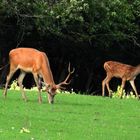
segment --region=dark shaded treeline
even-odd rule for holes
[[[13,32],[10,32],[8,36],[1,35],[0,44],[1,44],[0,51],[0,59],[1,57],[0,65],[3,66],[8,63],[8,54],[10,50],[19,47],[30,47],[35,48],[41,51],[43,51],[48,55],[50,62],[51,67],[53,74],[56,83],[63,80],[67,72],[68,63],[71,62],[72,67],[75,67],[75,72],[72,77],[72,81],[70,85],[67,89],[70,90],[72,89],[77,92],[80,91],[83,93],[95,95],[93,94],[101,94],[101,82],[105,77],[105,73],[103,67],[104,62],[108,60],[112,60],[119,61],[124,63],[133,65],[135,66],[140,63],[140,48],[138,47],[130,46],[130,45],[126,47],[127,44],[119,44],[115,42],[111,47],[107,48],[103,46],[98,47],[98,43],[97,45],[96,42],[75,42],[68,39],[64,39],[58,38],[51,36],[48,38],[42,38],[35,33],[29,36],[24,36],[22,41],[17,42]],[[4,83],[5,85],[6,76],[9,70],[7,66],[0,72],[0,83],[3,88]],[[34,83],[31,73],[25,78],[24,83],[25,87],[30,88]],[[121,81],[118,79],[113,78],[110,85],[114,91],[116,87]],[[140,79],[139,75],[136,80],[136,85],[139,91],[140,90],[139,83]],[[126,90],[130,90],[131,88],[128,83]],[[14,80],[18,75],[18,71],[13,78]]]
[[[74,89],[76,92],[81,91],[90,94],[101,94],[101,82],[105,77],[105,73],[103,67],[104,62],[108,60],[114,60],[133,65],[135,66],[140,63],[140,25],[140,12],[139,7],[140,3],[139,0],[127,1],[107,0],[103,0],[100,2],[96,0],[86,0],[82,1],[78,0],[73,1],[65,0],[57,0],[35,1],[28,0],[14,1],[4,1],[0,1],[0,67],[8,64],[8,54],[10,50],[19,47],[31,47],[45,52],[48,56],[53,74],[56,82],[62,81],[67,73],[67,68],[69,61],[76,70],[72,77],[72,81],[70,86],[68,86],[68,90]],[[3,87],[5,83],[7,73],[9,72],[7,65],[3,70],[0,71],[0,85]],[[29,74],[24,81],[24,85],[29,88],[35,83]],[[111,87],[115,89],[120,82],[120,79],[113,79],[111,82]],[[140,89],[139,84],[140,77],[138,76],[136,80],[136,85],[139,91]],[[127,90],[131,90],[131,86],[127,85]],[[14,77],[15,79],[18,75],[18,71]]]

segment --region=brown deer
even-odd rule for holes
[[[123,79],[122,80],[121,87],[122,91],[121,89],[121,93],[120,97],[122,98],[122,94],[126,81],[129,81],[138,99],[139,99],[139,97],[134,81],[137,76],[140,72],[140,65],[136,66],[136,67],[129,65],[114,61],[108,61],[104,63],[104,68],[106,72],[106,76],[107,75],[105,79],[102,82],[102,96],[104,96],[105,88],[105,84],[109,93],[110,98],[111,96],[111,91],[109,85],[109,81],[114,77]]]
[[[22,83],[26,73],[32,73],[36,84],[39,92],[38,93],[38,100],[40,104],[42,101],[40,83],[40,77],[42,77],[46,87],[46,91],[48,92],[48,101],[49,103],[53,103],[54,101],[54,97],[56,94],[56,90],[59,89],[63,89],[63,86],[66,85],[70,84],[70,82],[67,82],[70,76],[74,71],[74,68],[71,72],[70,69],[70,63],[68,69],[69,73],[65,80],[62,82],[58,84],[55,84],[52,73],[47,55],[45,53],[32,48],[17,48],[10,51],[9,55],[10,71],[7,77],[4,93],[3,94],[5,98],[7,94],[8,83],[9,85],[10,80],[14,74],[19,68],[20,70],[20,74],[18,78],[18,83],[20,87],[22,93],[22,97],[26,102],[27,100],[27,98],[23,89],[23,87]]]

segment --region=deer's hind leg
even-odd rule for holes
[[[10,71],[7,77],[4,91],[3,94],[5,98],[7,94],[8,85],[15,72],[17,71],[17,68],[15,67],[11,67],[10,65]]]
[[[132,81],[129,81],[138,99],[139,99],[139,96],[135,85],[134,80],[130,80]]]
[[[22,95],[22,97],[26,102],[27,100],[27,96],[26,98],[25,92],[23,88],[23,80],[26,74],[25,72],[21,70],[20,74],[18,78],[18,84],[19,84]]]

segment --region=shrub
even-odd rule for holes
[[[20,87],[18,85],[17,80],[14,80],[10,86],[10,88],[8,89],[13,90],[20,90]]]
[[[131,90],[129,94],[128,95],[124,89],[123,88],[123,92],[121,86],[118,86],[117,89],[118,90],[112,93],[112,98],[120,98],[121,92],[122,90],[123,94],[122,92],[122,98],[125,99],[134,98],[132,99],[137,98]]]

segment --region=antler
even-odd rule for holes
[[[70,84],[71,81],[67,82],[71,74],[73,74],[75,70],[75,69],[74,67],[72,71],[70,70],[71,68],[70,67],[70,63],[69,61],[68,71],[69,73],[64,81],[58,84],[57,83],[57,88],[61,89],[59,88],[63,89],[65,88],[61,86],[63,85],[67,85]]]

